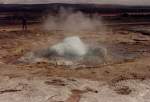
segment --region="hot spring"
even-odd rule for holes
[[[33,52],[28,53],[24,56],[19,59],[19,61],[29,63],[35,63],[43,60],[43,59],[48,61],[50,63],[57,63],[59,65],[93,65],[102,64],[108,61],[108,52],[106,47],[102,46],[97,46],[99,47],[94,46],[90,46],[81,40],[80,37],[76,36],[71,36],[73,37],[68,37],[66,38],[62,41],[54,45],[47,48],[43,49]]]
[[[70,66],[74,68],[75,67],[81,66],[88,67],[97,67],[102,65],[106,65],[118,63],[135,60],[135,59],[140,57],[142,54],[142,52],[140,51],[141,52],[137,51],[142,49],[141,48],[141,46],[132,45],[120,44],[110,44],[110,45],[98,43],[98,44],[93,43],[93,44],[82,41],[80,37],[76,36],[70,36],[72,37],[67,37],[55,44],[50,46],[45,47],[45,48],[27,53],[17,61],[24,63],[33,63],[44,62],[56,65],[65,66]],[[126,48],[129,47],[130,49]]]

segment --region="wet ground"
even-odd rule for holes
[[[114,28],[109,28],[109,26],[107,30],[87,31],[83,31],[74,33],[67,33],[63,31],[56,30],[52,31],[41,31],[39,26],[32,26],[28,31],[24,31],[20,30],[19,26],[10,26],[6,27],[0,27],[0,92],[0,101],[5,102],[45,102],[101,102],[99,101],[108,102],[149,102],[149,97],[150,91],[149,87],[150,69],[150,35],[140,32],[136,32],[131,30],[132,26],[128,28],[124,29],[124,27],[118,29]],[[105,63],[101,63],[96,65],[88,66],[78,66],[76,69],[66,65],[59,65],[56,63],[50,63],[46,60],[38,61],[35,63],[18,63],[18,59],[25,55],[27,53],[37,51],[46,48],[55,44],[62,41],[65,37],[75,35],[80,37],[85,43],[92,46],[100,46],[102,45],[106,47],[108,51],[109,59]],[[145,29],[149,29],[148,26],[142,26],[140,25],[135,28]]]

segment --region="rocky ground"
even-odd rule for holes
[[[148,26],[140,26],[134,27],[134,31],[132,30],[132,26],[128,29],[124,27],[118,29],[114,28],[109,28],[106,30],[88,31],[72,33],[68,33],[61,31],[57,30],[53,31],[43,31],[39,29],[41,27],[32,25],[28,31],[24,31],[20,30],[19,26],[14,26],[0,27],[0,102],[128,102],[149,102],[150,88],[150,62],[149,64],[150,56],[150,35],[139,32],[140,31],[135,32],[135,28],[149,29]],[[79,66],[75,68],[68,66],[63,65],[59,65],[56,63],[49,63],[46,61],[40,61],[36,63],[19,63],[17,60],[29,52],[33,52],[52,45],[62,41],[65,37],[73,35],[79,36],[86,44],[94,46],[99,46],[101,45],[106,46],[110,54],[110,60],[102,64],[98,64],[94,66]]]

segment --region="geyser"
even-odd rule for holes
[[[87,46],[84,44],[78,36],[74,36],[72,37],[68,37],[63,40],[63,42],[57,44],[49,48],[50,53],[51,52],[55,52],[58,56],[68,57],[70,58],[81,57],[87,54],[88,50]]]
[[[85,66],[92,65],[102,64],[105,63],[107,60],[108,55],[107,50],[107,48],[100,45],[96,47],[97,46],[89,46],[84,43],[78,36],[71,36],[73,37],[68,37],[63,40],[63,41],[59,43],[44,49],[43,49],[33,52],[27,54],[18,61],[22,61],[21,62],[33,63],[45,60],[46,59],[49,63],[53,63],[59,65],[72,65],[70,66],[79,65],[87,65]]]

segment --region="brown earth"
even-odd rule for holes
[[[28,52],[38,50],[54,44],[62,40],[65,36],[75,35],[66,33],[62,31],[50,31],[48,32],[40,30],[38,26],[30,27],[29,31],[24,31],[20,30],[19,26],[11,26],[7,27],[0,27],[0,77],[17,78],[25,77],[32,80],[35,77],[61,77],[69,79],[70,78],[81,78],[96,81],[103,81],[107,83],[112,86],[116,83],[126,80],[140,80],[142,81],[150,78],[150,62],[149,64],[150,56],[150,35],[143,35],[139,33],[135,33],[123,30],[112,30],[112,29],[105,31],[94,31],[78,32],[76,35],[80,36],[86,43],[99,44],[103,43],[109,45],[111,49],[119,49],[123,48],[127,49],[126,51],[139,53],[139,56],[134,59],[120,61],[113,63],[107,63],[102,65],[90,67],[86,68],[80,67],[76,69],[72,69],[67,66],[59,66],[47,63],[48,62],[42,62],[31,64],[21,63],[17,63],[17,60]],[[73,92],[66,102],[79,102],[80,94],[75,95]],[[55,84],[66,85],[60,81],[60,82],[56,80],[57,82]],[[142,51],[138,50],[143,48],[147,50]],[[48,84],[53,84],[52,82],[44,82]],[[16,90],[9,90],[12,91],[18,91]]]
[[[149,78],[150,69],[149,56],[150,48],[149,50],[150,44],[150,36],[143,35],[141,34],[118,30],[114,31],[105,31],[99,32],[101,31],[93,32],[80,32],[76,35],[79,35],[85,42],[95,44],[106,43],[104,44],[112,45],[114,45],[110,47],[114,48],[123,47],[129,51],[133,51],[138,52],[138,49],[143,48],[147,48],[147,50],[142,52],[143,51],[139,52],[140,56],[137,58],[129,60],[125,60],[114,63],[111,63],[99,66],[95,66],[87,68],[70,69],[65,66],[59,66],[51,65],[45,62],[41,62],[34,64],[16,64],[16,61],[26,53],[32,51],[38,50],[43,48],[54,44],[59,41],[64,40],[62,39],[68,35],[63,32],[64,31],[51,31],[47,32],[40,30],[36,30],[36,28],[30,28],[30,30],[26,31],[21,31],[17,26],[16,29],[11,29],[11,25],[9,28],[2,28],[1,26],[0,33],[0,60],[2,65],[5,66],[13,66],[19,69],[18,70],[22,70],[28,71],[34,75],[51,76],[72,77],[83,78],[95,80],[106,80],[104,81],[131,79],[142,79]],[[138,41],[136,40],[134,39],[138,39]],[[0,69],[3,70],[3,68]],[[75,34],[70,34],[73,35]]]

